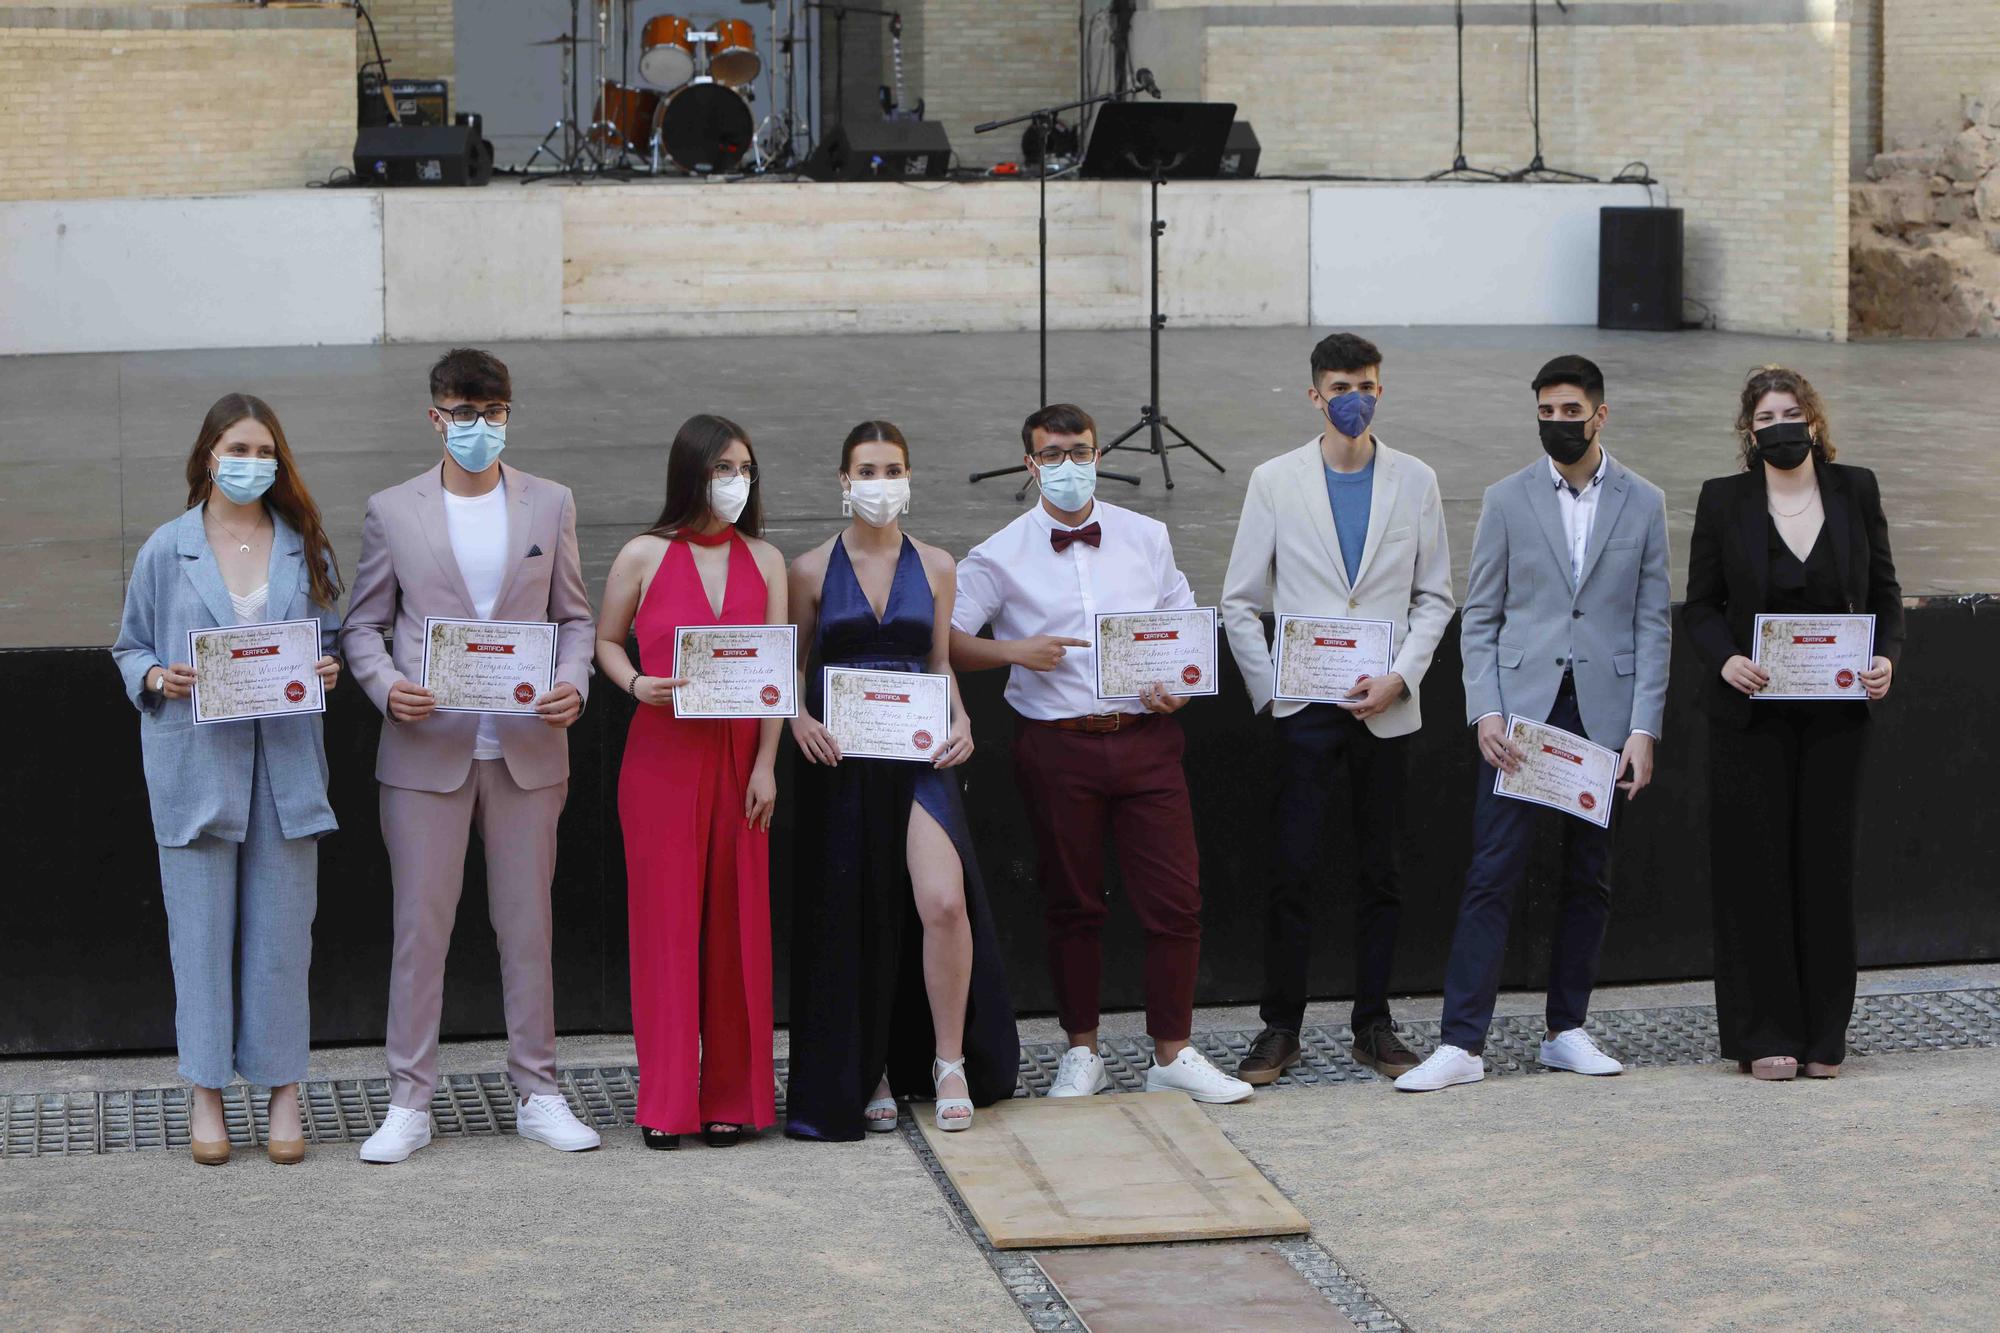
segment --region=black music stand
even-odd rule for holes
[[[1170,449],[1189,448],[1220,473],[1227,470],[1168,420],[1160,409],[1160,332],[1167,320],[1159,311],[1160,275],[1159,239],[1167,225],[1159,219],[1159,187],[1167,179],[1216,179],[1237,107],[1229,102],[1109,102],[1099,110],[1079,176],[1097,179],[1145,179],[1150,181],[1151,313],[1149,323],[1150,397],[1136,423],[1102,449],[1101,455],[1114,452],[1142,430],[1149,431],[1148,451],[1160,460],[1166,489],[1175,488],[1167,456]],[[1162,432],[1172,433],[1177,443],[1166,444]]]

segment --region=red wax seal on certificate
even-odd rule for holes
[[[760,690],[759,697],[762,703],[768,707],[776,707],[780,700],[780,690],[774,685],[766,685]]]
[[[1202,677],[1202,672],[1198,666],[1190,664],[1183,669],[1181,676],[1185,684],[1192,686],[1199,684]]]
[[[1849,669],[1842,669],[1837,672],[1835,679],[1836,684],[1839,688],[1846,689],[1853,687],[1855,679],[1854,673]]]
[[[1357,685],[1365,683],[1370,679],[1369,675],[1364,673],[1357,676],[1356,681]]]
[[[307,691],[303,683],[297,680],[291,680],[284,688],[284,696],[290,702],[295,704],[301,702],[305,699]]]
[[[933,736],[926,730],[919,729],[915,732],[912,739],[913,747],[922,752],[927,752],[933,744]]]
[[[523,682],[518,684],[513,691],[513,697],[519,703],[525,705],[531,703],[535,696],[535,691],[529,683]]]
[[[1582,792],[1578,798],[1579,805],[1586,811],[1594,810],[1597,803],[1596,797],[1590,792]]]

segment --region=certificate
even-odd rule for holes
[[[795,625],[783,625],[681,627],[676,631],[673,675],[686,681],[674,694],[675,716],[686,718],[796,717]]]
[[[194,723],[205,724],[325,712],[323,683],[313,668],[322,655],[320,622],[314,618],[189,631],[189,657],[195,671],[192,701]]]
[[[1497,772],[1494,789],[1497,794],[1555,808],[1604,828],[1609,826],[1613,794],[1619,766],[1617,753],[1559,728],[1512,715],[1508,721],[1508,737],[1526,753],[1517,773]]]
[[[1196,608],[1184,610],[1097,614],[1094,624],[1094,650],[1097,698],[1108,700],[1140,698],[1143,688],[1159,682],[1175,695],[1212,695],[1218,692],[1215,608]]]
[[[1361,701],[1345,697],[1356,684],[1389,673],[1395,624],[1391,621],[1320,618],[1282,614],[1277,617],[1274,697],[1280,700],[1333,703],[1351,708]]]
[[[950,677],[941,675],[865,670],[830,666],[823,668],[824,726],[832,733],[843,758],[880,758],[933,763],[949,736],[951,724]]]
[[[535,700],[552,689],[557,626],[547,622],[482,621],[427,616],[421,685],[435,694],[438,711],[530,715],[535,713]]]
[[[1791,616],[1759,614],[1755,620],[1751,661],[1770,674],[1769,684],[1750,698],[1769,700],[1820,700],[1867,699],[1860,677],[1873,659],[1874,615]]]

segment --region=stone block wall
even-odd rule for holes
[[[1960,98],[2000,82],[2000,0],[1885,0],[1883,40],[1883,146],[1894,151],[1943,140],[1959,128]]]
[[[291,10],[126,4],[35,6],[0,1],[0,121],[10,128],[0,139],[0,200],[205,194],[301,186],[351,161],[355,132],[353,12],[336,7]]]
[[[927,119],[944,123],[961,166],[984,166],[1020,158],[1021,132],[1010,129],[976,137],[971,130],[975,124],[1077,99],[1080,48],[1078,0],[921,0],[905,4],[905,72],[911,102],[920,94],[927,102]]]

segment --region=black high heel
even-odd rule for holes
[[[742,1137],[742,1126],[720,1122],[716,1122],[704,1126],[701,1132],[703,1140],[709,1147],[722,1148],[736,1145]]]
[[[641,1126],[642,1140],[646,1148],[658,1150],[677,1150],[680,1146],[680,1135],[657,1130],[647,1127]]]

